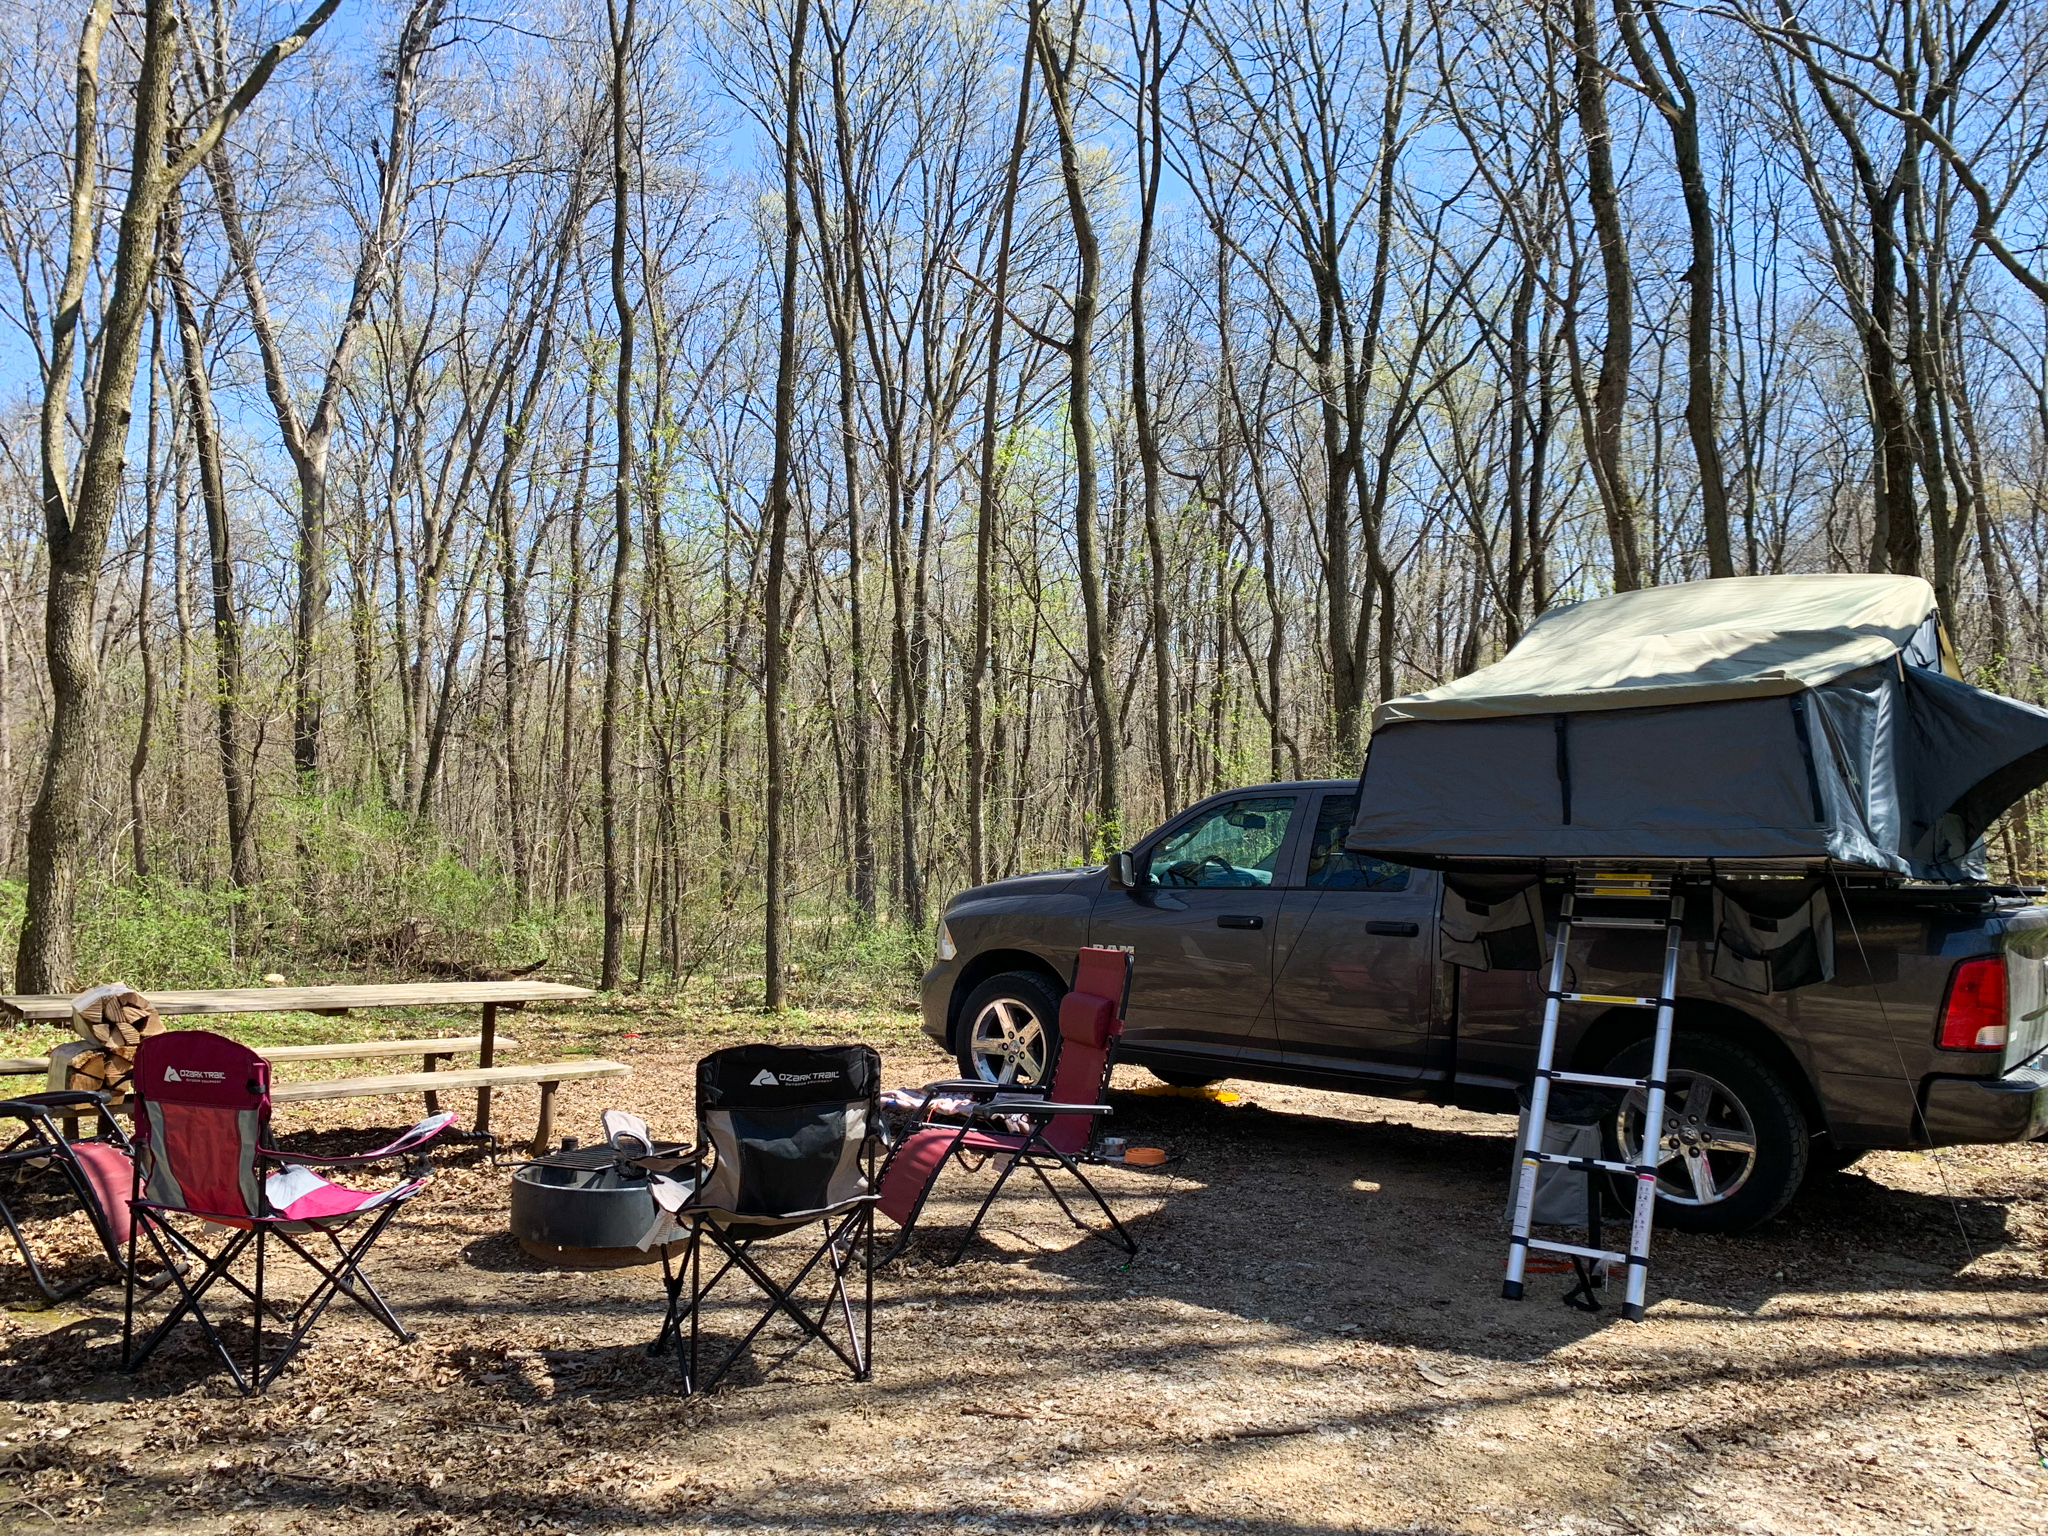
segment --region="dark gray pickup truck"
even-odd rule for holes
[[[1267,784],[1211,797],[1171,820],[1131,850],[1129,888],[1115,882],[1115,865],[1022,876],[964,891],[948,905],[922,995],[925,1031],[955,1052],[964,1074],[1032,1082],[1049,1072],[1058,1000],[1080,944],[1126,946],[1137,956],[1121,1057],[1178,1084],[1239,1077],[1510,1112],[1534,1069],[1544,985],[1532,944],[1527,969],[1475,970],[1439,959],[1440,875],[1344,852],[1358,793],[1354,780]],[[1837,886],[1833,977],[1778,994],[1747,991],[1714,979],[1712,903],[1704,883],[1688,894],[1673,1066],[1673,1109],[1660,1157],[1663,1223],[1701,1231],[1740,1231],[1781,1211],[1813,1166],[1838,1167],[1867,1149],[2032,1139],[2048,1132],[2048,915],[2032,890],[1993,886],[1912,886],[1852,880]],[[1649,1015],[1634,1009],[1566,1018],[1559,1058],[1574,1069],[1639,1073],[1647,1066]],[[1573,946],[1567,986],[1582,991],[1634,991],[1660,967],[1655,937],[1621,933]],[[1641,1109],[1623,1102],[1609,1135],[1621,1144]]]

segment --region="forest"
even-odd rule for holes
[[[1211,790],[1278,777],[1355,775],[1375,703],[1492,661],[1551,606],[1655,583],[1787,571],[1912,571],[1930,579],[1971,680],[2038,703],[2048,660],[2048,7],[2035,0],[1384,0],[582,0],[466,11],[446,0],[0,1],[0,605],[0,924],[19,991],[212,983],[402,962],[408,933],[475,963],[534,964],[617,988],[705,987],[768,1009],[911,983],[946,897],[968,883],[1100,857]],[[2048,868],[2048,821],[2024,805],[1991,840],[2007,876]]]

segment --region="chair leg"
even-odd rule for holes
[[[291,1233],[280,1228],[275,1235],[321,1277],[321,1282],[291,1318],[292,1333],[285,1358],[296,1352],[306,1335],[337,1294],[346,1295],[404,1343],[415,1339],[359,1268],[363,1259],[400,1208],[394,1203],[381,1208],[360,1237],[345,1246],[330,1229],[326,1234],[338,1253],[332,1269],[311,1253]]]
[[[1017,1155],[1011,1155],[1001,1170],[949,1261],[952,1265],[958,1263],[971,1243],[987,1213],[1022,1159]]]
[[[258,1383],[258,1391],[264,1384],[262,1350],[263,1326],[263,1297],[267,1240],[267,1229],[259,1225],[256,1231],[254,1285],[254,1305],[252,1315],[252,1359],[250,1377]]]
[[[142,1220],[130,1210],[131,1214],[126,1273],[121,1363],[124,1370],[129,1369],[132,1352],[139,1228]]]
[[[847,1311],[848,1347],[843,1349],[824,1327],[834,1299],[851,1308],[844,1290],[845,1266],[851,1262],[855,1223],[871,1216],[871,1207],[863,1206],[843,1219],[836,1231],[826,1222],[826,1239],[785,1286],[768,1274],[752,1256],[752,1241],[730,1238],[714,1230],[711,1239],[729,1252],[732,1261],[725,1268],[739,1267],[770,1301],[768,1307],[708,1377],[698,1379],[694,1391],[710,1392],[779,1312],[797,1322],[804,1336],[797,1349],[815,1339],[823,1342],[860,1381],[868,1378],[868,1358]],[[834,1270],[835,1290],[816,1317],[806,1311],[795,1294],[822,1259],[829,1259]],[[847,1256],[843,1261],[838,1252],[841,1242],[846,1244]]]
[[[1056,1149],[1048,1148],[1066,1171],[1087,1191],[1110,1224],[1114,1237],[1082,1222],[1036,1162],[1032,1163],[1033,1169],[1073,1224],[1085,1232],[1109,1242],[1134,1256],[1137,1251],[1136,1244],[1092,1181],[1087,1178],[1076,1161]]]
[[[691,1293],[689,1356],[684,1378],[685,1396],[696,1393],[699,1367],[701,1288],[701,1245],[703,1222],[693,1222],[687,1262],[689,1268]]]
[[[11,1210],[4,1200],[0,1200],[0,1221],[4,1223],[22,1257],[34,1283],[51,1302],[58,1302],[75,1294],[98,1282],[88,1279],[60,1289],[50,1283],[36,1259],[24,1233],[20,1229]]]
[[[151,1244],[170,1272],[180,1294],[170,1312],[132,1352],[124,1351],[124,1370],[137,1370],[188,1312],[243,1393],[256,1390],[201,1305],[206,1294],[217,1281],[227,1277],[228,1268],[255,1237],[251,1230],[236,1231],[215,1255],[207,1256],[186,1240],[173,1236],[179,1244],[201,1255],[205,1262],[196,1282],[188,1282],[183,1272],[176,1267],[158,1231],[160,1218],[154,1213],[136,1212],[137,1224],[146,1224]],[[251,1296],[250,1288],[236,1284],[236,1288]],[[259,1318],[262,1304],[259,1294],[256,1299]]]

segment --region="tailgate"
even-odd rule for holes
[[[2036,905],[2001,914],[2008,983],[2009,1035],[2003,1065],[2008,1071],[2048,1049],[2048,907]]]

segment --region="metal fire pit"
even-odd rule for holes
[[[645,1175],[622,1170],[608,1145],[553,1154],[518,1167],[512,1177],[510,1228],[522,1251],[563,1268],[595,1269],[634,1266],[658,1261],[665,1250],[658,1244],[643,1250],[635,1245],[654,1223],[656,1210]],[[678,1144],[662,1144],[655,1152],[678,1151]]]

